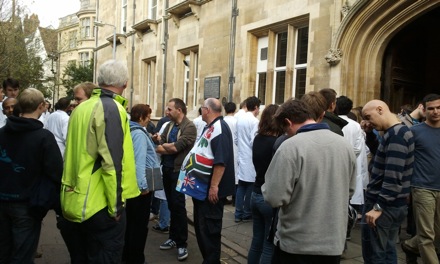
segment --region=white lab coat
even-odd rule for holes
[[[252,160],[252,149],[253,141],[256,135],[258,128],[259,120],[254,116],[252,112],[247,112],[243,114],[238,116],[237,119],[236,130],[237,128],[237,156],[238,170],[237,175],[238,179],[247,182],[255,182],[256,172]]]
[[[57,144],[60,150],[62,156],[64,157],[65,146],[67,137],[68,124],[69,120],[69,116],[66,112],[61,110],[57,110],[51,114],[46,118],[45,119],[45,128],[54,134]]]
[[[364,204],[364,190],[367,186],[368,182],[368,171],[367,148],[365,142],[365,132],[361,128],[359,123],[349,118],[345,115],[340,115],[340,117],[348,122],[348,124],[342,128],[344,136],[353,147],[356,157],[356,186],[355,191],[350,201],[351,204]]]
[[[231,131],[233,139],[233,144],[234,162],[235,180],[235,184],[238,184],[238,179],[237,175],[238,171],[237,160],[237,131],[236,127],[237,121],[235,117],[233,116],[226,116],[225,115],[224,120],[228,125]]]

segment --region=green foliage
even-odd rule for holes
[[[41,90],[45,95],[50,97],[50,92],[48,93],[42,83],[44,78],[43,63],[42,59],[36,55],[36,51],[26,45],[26,37],[22,29],[21,19],[17,18],[13,18],[8,21],[0,21],[0,82],[9,77],[16,79],[20,82],[20,88],[22,89],[30,87],[34,87]]]
[[[88,81],[91,82],[93,81],[93,60],[91,60],[89,64],[85,66],[79,65],[75,62],[71,62],[67,64],[63,71],[63,75],[61,81],[62,84],[66,89],[67,96],[73,97],[73,89],[77,84]]]

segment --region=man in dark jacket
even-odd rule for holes
[[[0,240],[0,263],[33,263],[33,258],[37,247],[41,229],[41,223],[48,210],[54,208],[59,200],[59,193],[63,162],[53,134],[47,130],[43,129],[43,124],[37,119],[45,110],[45,104],[43,94],[34,88],[24,90],[19,96],[17,105],[21,112],[21,117],[10,116],[5,126],[0,129]]]
[[[322,122],[327,123],[329,126],[331,131],[343,136],[342,128],[349,123],[345,120],[339,117],[334,113],[336,109],[336,98],[337,94],[335,90],[330,88],[324,88],[319,91],[320,94],[324,96],[327,102],[327,109],[325,112],[324,118],[323,118]]]
[[[159,248],[163,250],[168,250],[177,247],[178,253],[177,257],[179,261],[185,260],[188,256],[187,245],[188,230],[187,217],[185,205],[185,195],[175,190],[182,162],[193,146],[197,135],[197,131],[193,123],[186,117],[187,111],[185,103],[180,98],[173,98],[169,100],[166,110],[166,115],[171,119],[160,136],[157,132],[153,138],[158,145],[156,151],[157,153],[161,154],[164,190],[166,195],[170,212],[170,226],[169,239],[164,242]]]

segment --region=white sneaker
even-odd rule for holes
[[[178,248],[178,257],[177,257],[179,261],[185,260],[188,256],[188,253],[187,248]]]
[[[171,239],[169,239],[166,241],[161,245],[160,244],[160,249],[162,250],[166,250],[170,249],[174,247],[176,247],[176,242]]]

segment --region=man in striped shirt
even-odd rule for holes
[[[410,191],[410,182],[413,170],[414,152],[414,142],[413,135],[407,126],[401,124],[400,120],[390,110],[385,102],[378,100],[372,100],[365,105],[362,111],[364,117],[377,131],[383,131],[383,136],[375,156],[371,173],[371,180],[367,187],[363,221],[362,236],[362,242],[364,263],[397,263],[395,243],[400,225],[405,218],[407,213],[407,201]]]

